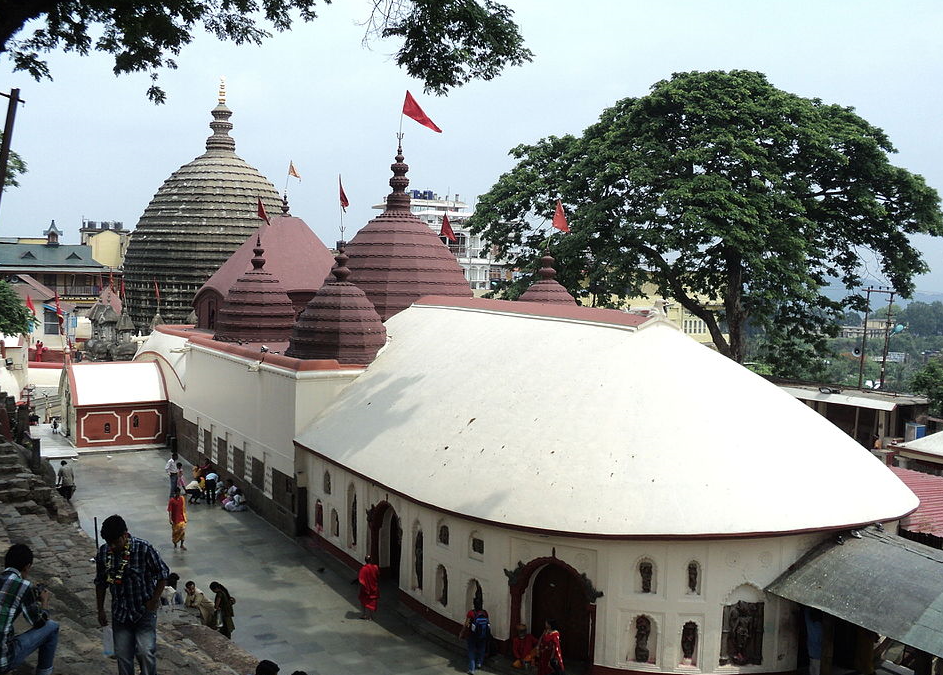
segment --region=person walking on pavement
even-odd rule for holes
[[[187,516],[186,502],[180,492],[180,488],[175,486],[169,500],[167,509],[172,530],[171,535],[175,550],[179,544],[182,551],[188,550],[185,545],[186,527],[188,521]]]
[[[39,651],[35,674],[40,675],[51,675],[59,634],[59,624],[48,619],[45,609],[49,593],[42,585],[36,586],[26,579],[34,563],[32,550],[24,544],[13,544],[6,553],[4,560],[5,569],[0,574],[0,632],[0,673],[6,673],[15,669],[34,651]],[[20,614],[33,628],[14,636],[14,622]]]
[[[170,571],[154,547],[147,541],[131,536],[123,518],[117,514],[107,517],[101,527],[101,535],[105,542],[99,549],[96,556],[96,600],[99,624],[103,627],[109,625],[104,606],[106,590],[111,589],[112,621],[115,653],[117,658],[119,675],[133,675],[136,656],[141,668],[141,675],[156,675],[156,624],[161,595]]]
[[[474,675],[476,669],[481,669],[486,654],[490,636],[490,622],[488,612],[483,610],[481,597],[476,597],[473,602],[473,609],[468,611],[462,631],[465,635],[467,641],[468,671],[469,675]]]
[[[169,496],[173,496],[173,489],[177,486],[178,470],[178,456],[176,452],[172,452],[171,458],[167,462],[165,466],[165,470],[169,478],[170,492]]]
[[[57,474],[56,490],[67,500],[70,500],[75,490],[74,472],[73,469],[66,460],[62,460],[60,464],[60,468]]]
[[[379,593],[378,578],[379,580],[379,569],[377,565],[373,563],[371,555],[366,555],[365,561],[358,574],[358,580],[360,587],[359,596],[359,600],[363,608],[361,619],[372,619],[377,609]]]

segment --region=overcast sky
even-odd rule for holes
[[[470,202],[513,165],[507,150],[551,134],[581,133],[604,109],[623,97],[644,95],[654,83],[682,70],[749,69],[765,72],[774,86],[799,95],[854,107],[861,116],[886,131],[899,152],[891,161],[925,177],[929,184],[943,192],[943,140],[941,110],[943,2],[843,0],[775,1],[613,1],[507,0],[535,60],[490,82],[474,82],[443,97],[430,96],[391,61],[396,44],[360,45],[369,1],[348,0],[321,8],[318,20],[267,40],[262,47],[237,47],[201,34],[178,58],[179,70],[160,73],[169,102],[156,107],[144,97],[149,81],[145,75],[114,77],[109,57],[53,53],[49,60],[54,82],[34,82],[0,55],[0,89],[19,87],[27,104],[18,111],[12,145],[30,165],[18,189],[7,190],[0,205],[0,236],[38,235],[54,218],[69,242],[76,242],[82,219],[122,221],[132,229],[151,198],[169,174],[203,152],[220,75],[226,76],[237,154],[283,190],[290,158],[303,178],[288,185],[292,214],[303,218],[329,247],[338,237],[337,173],[342,173],[351,205],[345,218],[349,237],[375,214],[370,207],[386,196],[404,92],[408,88],[444,133],[436,134],[407,119],[403,144],[412,188],[455,194]],[[918,242],[934,271],[917,280],[920,291],[943,292],[943,242],[925,237]]]

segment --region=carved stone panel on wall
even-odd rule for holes
[[[764,603],[760,602],[753,603],[741,601],[724,607],[721,649],[719,665],[731,664],[736,665],[761,664],[764,616]]]

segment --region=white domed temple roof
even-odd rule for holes
[[[760,535],[840,528],[901,517],[918,506],[918,499],[879,460],[820,415],[754,373],[691,340],[666,321],[655,319],[636,329],[644,319],[609,310],[475,299],[426,298],[386,321],[390,342],[371,365],[295,442],[389,490],[436,509],[487,522],[553,533],[609,537],[716,537]]]

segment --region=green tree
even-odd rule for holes
[[[279,31],[289,30],[296,19],[306,22],[315,20],[317,0],[173,0],[162,4],[143,1],[109,2],[102,0],[0,0],[0,53],[8,52],[16,70],[25,70],[38,80],[50,77],[49,67],[40,54],[59,49],[87,55],[92,49],[113,55],[115,74],[150,71],[153,83],[148,90],[149,99],[163,103],[166,93],[156,84],[158,68],[177,68],[175,58],[192,39],[199,25],[221,40],[258,44],[271,35],[268,28]],[[493,79],[508,65],[519,65],[532,59],[508,8],[491,0],[392,0],[372,3],[365,40],[376,37],[402,38],[402,45],[395,57],[396,64],[424,82],[426,91],[442,94],[473,79]],[[30,35],[19,37],[19,33],[30,20],[38,23]]]
[[[30,323],[32,316],[19,296],[8,282],[0,281],[0,333],[10,335],[28,334],[30,330]]]
[[[936,415],[943,415],[943,361],[938,358],[930,360],[923,369],[915,373],[911,383],[911,387],[915,393],[928,397],[930,404],[930,413]]]
[[[8,187],[19,187],[18,176],[27,173],[27,166],[25,161],[18,154],[11,150],[9,155],[7,169],[3,184],[0,188],[5,191]],[[1,142],[4,134],[0,131],[0,140]]]
[[[943,302],[937,301],[930,303],[916,301],[911,303],[898,315],[897,320],[907,325],[912,334],[923,337],[938,335],[943,335]]]
[[[531,268],[548,235],[531,225],[536,218],[549,219],[558,197],[564,202],[572,231],[552,244],[560,280],[572,293],[604,299],[636,292],[644,280],[652,280],[662,295],[672,298],[706,323],[719,352],[742,362],[748,321],[764,331],[786,359],[792,347],[803,353],[810,344],[816,352],[837,331],[839,314],[846,308],[863,310],[863,299],[850,294],[844,301],[832,301],[821,292],[826,281],[837,277],[849,290],[859,285],[860,256],[867,250],[879,260],[882,273],[904,298],[913,292],[913,276],[929,269],[907,237],[912,233],[943,234],[938,194],[920,177],[889,163],[888,154],[895,151],[887,136],[848,108],[794,95],[774,88],[760,72],[685,72],[655,84],[647,97],[622,99],[580,136],[549,137],[510,151],[518,163],[481,198],[470,224],[515,264]],[[720,317],[704,309],[698,295],[723,303]],[[729,341],[723,337],[722,322],[729,332]]]

